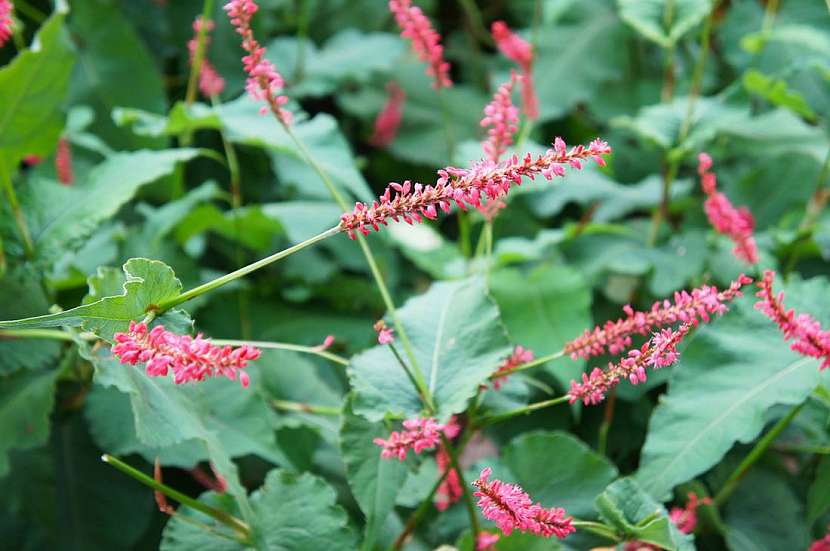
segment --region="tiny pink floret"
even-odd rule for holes
[[[131,321],[128,333],[119,332],[114,335],[115,344],[112,348],[112,353],[124,364],[145,363],[148,376],[164,377],[172,370],[175,384],[201,381],[213,377],[223,376],[235,381],[238,376],[243,387],[249,386],[249,378],[244,369],[249,362],[259,358],[261,351],[248,345],[235,348],[229,346],[219,347],[214,345],[199,334],[194,338],[187,335],[178,335],[168,331],[161,325],[157,325],[150,331],[144,322]]]
[[[760,290],[756,294],[761,300],[755,304],[755,308],[762,312],[777,324],[784,335],[785,340],[792,340],[791,349],[800,354],[822,360],[819,369],[823,370],[830,367],[830,331],[823,330],[819,322],[809,314],[804,313],[797,315],[793,309],[787,310],[783,304],[784,294],[783,290],[776,296],[772,288],[776,272],[766,270],[762,280],[757,283]]]
[[[280,93],[284,86],[284,80],[272,63],[265,58],[265,48],[260,45],[254,36],[251,26],[251,19],[258,10],[258,6],[254,0],[231,0],[223,7],[230,19],[231,23],[242,37],[242,48],[249,53],[242,58],[244,69],[249,76],[246,85],[246,90],[253,99],[258,101],[264,100],[268,107],[262,107],[261,111],[264,115],[269,109],[283,125],[291,124],[292,114],[282,107],[288,102],[288,98]]]
[[[450,65],[444,59],[440,36],[434,29],[430,21],[419,7],[412,5],[411,0],[390,0],[388,5],[401,31],[401,36],[411,41],[413,50],[420,60],[428,64],[427,74],[433,78],[433,87],[437,89],[453,86],[449,75]]]
[[[482,127],[489,127],[487,140],[483,142],[482,147],[489,160],[497,163],[502,155],[513,142],[513,138],[518,128],[518,109],[512,104],[512,93],[514,84],[517,78],[514,72],[509,81],[501,85],[498,89],[492,100],[484,109],[484,116],[480,123]]]
[[[494,390],[500,390],[501,386],[505,383],[510,373],[519,366],[532,361],[534,358],[534,353],[530,350],[518,345],[517,345],[509,357],[505,359],[498,369],[494,372],[492,382]],[[503,372],[506,375],[500,376]]]
[[[481,471],[479,479],[472,483],[477,488],[473,496],[480,498],[477,503],[485,517],[493,521],[505,535],[510,535],[513,530],[532,533],[545,537],[555,537],[562,539],[575,531],[572,522],[572,517],[567,517],[564,509],[555,507],[547,509],[538,504],[534,504],[528,495],[520,486],[503,482],[499,480],[488,480],[493,470],[488,467]]]

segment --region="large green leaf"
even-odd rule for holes
[[[107,0],[90,0],[73,4],[74,11],[70,26],[78,39],[79,61],[72,76],[71,99],[74,104],[87,104],[94,108],[96,115],[93,129],[97,135],[112,146],[121,149],[129,149],[157,144],[158,140],[139,138],[127,131],[118,128],[114,125],[110,115],[115,107],[132,107],[156,113],[165,113],[167,106],[162,73],[144,43],[135,31],[130,21],[122,14],[118,3]]]
[[[434,283],[426,293],[411,299],[398,310],[398,315],[412,343],[416,360],[438,409],[437,415],[445,420],[451,415],[463,411],[478,387],[511,351],[495,305],[486,293],[483,279],[472,278],[467,280]],[[377,346],[354,357],[348,372],[355,395],[354,412],[374,421],[379,421],[388,413],[410,417],[418,415],[423,408],[418,393],[387,346]],[[396,347],[403,349],[398,341]]]
[[[809,534],[804,518],[803,506],[785,479],[770,472],[761,470],[752,470],[741,482],[738,488],[729,500],[724,513],[724,519],[726,526],[726,543],[731,551],[773,551],[787,549],[806,549],[809,543]]]
[[[336,495],[332,488],[320,479],[308,474],[297,474],[281,470],[273,470],[268,475],[262,487],[250,496],[255,516],[252,528],[253,536],[258,548],[276,551],[352,551],[356,548],[356,536],[348,524],[346,512],[335,503]],[[162,536],[161,549],[165,551],[184,551],[198,548],[213,551],[227,551],[245,549],[244,545],[218,536],[203,529],[189,520],[213,526],[222,531],[212,519],[189,509],[181,513],[189,518],[184,520],[177,514],[168,523]],[[214,494],[205,494],[200,499],[214,506],[223,505],[229,510],[228,503],[216,501]]]
[[[827,490],[830,486],[830,456],[825,455],[821,460],[818,466],[815,479],[809,490],[807,501],[807,519],[810,524],[814,523],[818,518],[830,509],[830,494]]]
[[[679,39],[703,20],[713,8],[711,0],[617,0],[621,18],[634,28],[641,35],[665,48],[673,47]]]
[[[381,459],[380,449],[373,441],[376,437],[388,438],[388,429],[381,423],[372,423],[353,413],[349,407],[344,413],[340,434],[340,448],[350,488],[365,516],[366,523],[363,549],[372,549],[388,515],[394,509],[396,497],[407,476],[407,465],[395,459]]]
[[[524,433],[512,440],[504,451],[504,461],[520,485],[536,500],[547,506],[564,507],[569,514],[582,518],[594,514],[594,500],[618,475],[617,468],[604,457],[596,453],[572,435],[562,432],[539,432]]]
[[[122,267],[126,277],[123,286],[123,295],[108,296],[63,312],[16,320],[0,322],[0,329],[72,326],[83,326],[86,330],[93,331],[101,337],[110,340],[115,332],[128,330],[130,321],[143,319],[151,308],[162,301],[174,298],[180,294],[181,284],[170,267],[161,262],[140,258],[134,258],[127,261]]]
[[[815,115],[801,94],[788,88],[786,81],[769,76],[755,69],[750,69],[744,73],[742,80],[744,86],[748,91],[760,96],[772,104],[778,106],[787,108],[795,113],[808,119],[814,119]]]
[[[590,289],[580,273],[565,265],[542,265],[526,274],[515,268],[508,268],[495,271],[491,274],[490,290],[497,303],[511,339],[518,345],[531,349],[537,357],[559,352],[565,343],[579,335],[592,324],[590,311],[591,299]],[[564,385],[581,374],[583,362],[558,362],[547,369]]]
[[[31,273],[28,278],[22,274],[8,274],[0,285],[0,317],[7,319],[21,318],[39,314],[48,309],[49,303],[39,282]],[[56,360],[62,345],[58,341],[47,339],[8,339],[0,338],[0,377],[21,369],[34,369],[50,367]]]
[[[652,415],[638,473],[636,478],[650,494],[660,499],[666,497],[673,487],[705,471],[717,463],[736,442],[751,442],[764,427],[764,413],[775,404],[796,404],[805,399],[820,381],[816,361],[792,352],[774,326],[749,306],[750,299],[737,303],[732,312],[699,331],[681,355],[680,365],[676,368],[667,393]]]
[[[92,170],[87,180],[70,187],[60,185],[54,181],[35,179],[20,191],[20,200],[34,243],[37,260],[47,263],[55,261],[68,251],[76,248],[93,233],[100,223],[114,215],[122,205],[131,200],[140,187],[172,172],[178,163],[187,161],[197,156],[200,151],[193,149],[178,149],[157,151],[142,151],[114,154]]]
[[[691,536],[682,534],[669,518],[666,509],[651,497],[632,478],[622,478],[610,484],[596,500],[595,505],[601,516],[606,523],[615,528],[617,532],[624,535],[627,541],[638,541],[653,544],[668,550],[689,550],[694,549]]]
[[[69,8],[63,0],[58,0],[56,11],[46,22],[35,37],[32,47],[23,51],[7,66],[0,69],[0,162],[6,166],[0,168],[8,173],[13,170],[24,156],[33,154],[45,156],[51,153],[63,127],[63,116],[60,108],[65,98],[75,56],[64,27],[64,20]]]
[[[60,369],[34,371],[23,370],[0,378],[0,478],[9,471],[9,451],[14,449],[23,450],[32,448],[43,444],[48,440],[50,428],[49,417],[54,404],[54,387]]]

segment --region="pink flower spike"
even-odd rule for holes
[[[529,153],[522,158],[515,156],[499,163],[484,159],[468,169],[447,167],[438,171],[438,180],[433,184],[424,186],[406,181],[402,184],[391,182],[385,192],[371,205],[356,202],[353,212],[341,215],[340,228],[354,240],[357,231],[367,236],[371,230],[378,231],[381,225],[387,225],[389,219],[396,221],[402,219],[408,223],[421,222],[423,217],[433,217],[437,212],[436,206],[445,212],[452,203],[465,210],[468,206],[478,207],[485,201],[496,200],[506,195],[513,185],[520,185],[525,176],[534,179],[538,174],[549,180],[564,173],[563,165],[570,164],[576,159],[590,159],[611,153],[611,148],[602,140],[596,140],[587,148],[579,144],[568,151],[549,149],[544,154],[534,157]]]
[[[378,336],[378,342],[380,345],[384,345],[393,343],[395,339],[393,334],[394,330],[386,325],[383,320],[379,320],[374,324],[373,329],[377,332]]]
[[[249,76],[247,80],[246,89],[254,100],[264,100],[268,107],[263,107],[262,112],[266,114],[269,108],[281,124],[288,126],[291,122],[292,114],[282,107],[288,102],[288,98],[280,93],[284,86],[284,80],[270,61],[265,58],[265,48],[260,45],[254,36],[251,26],[251,19],[258,10],[258,6],[254,0],[231,0],[223,7],[230,19],[231,23],[242,37],[242,48],[249,53],[242,58],[244,69]]]
[[[737,280],[732,282],[727,290],[719,291],[716,287],[706,285],[690,292],[682,291],[674,293],[673,302],[667,299],[655,302],[650,310],[643,312],[634,310],[627,304],[623,309],[627,317],[611,321],[585,332],[565,345],[564,351],[574,359],[581,358],[586,359],[609,352],[614,355],[618,355],[631,345],[633,335],[647,335],[656,328],[673,325],[678,322],[690,323],[696,327],[701,321],[708,323],[713,315],[721,315],[727,311],[726,303],[742,295],[741,288],[753,281],[748,276],[741,274]]]
[[[210,39],[209,33],[213,30],[214,26],[213,21],[207,20],[205,27],[205,36],[204,53],[200,67],[199,82],[199,88],[202,94],[207,97],[218,95],[224,90],[225,82],[221,76],[215,69],[208,59],[206,54]],[[189,62],[192,66],[198,45],[198,36],[203,26],[202,17],[198,16],[193,22],[194,37],[188,42],[189,58]]]
[[[420,454],[423,450],[435,448],[439,444],[444,426],[439,424],[432,418],[407,419],[403,423],[404,430],[400,432],[395,431],[391,433],[388,439],[375,438],[373,442],[382,448],[381,457],[385,459],[396,457],[402,462],[411,448],[416,454]]]
[[[65,137],[61,137],[58,141],[55,159],[55,166],[56,172],[59,182],[66,186],[71,186],[74,181],[74,177],[72,167],[72,162],[70,146],[68,141]]]
[[[164,326],[158,325],[148,332],[147,324],[131,321],[128,333],[119,332],[114,335],[115,344],[112,348],[112,352],[121,362],[133,365],[140,362],[146,364],[146,371],[149,376],[166,376],[169,370],[173,371],[175,384],[200,381],[213,377],[223,376],[235,381],[238,375],[242,387],[248,387],[249,377],[243,370],[249,362],[259,358],[260,350],[247,345],[236,348],[215,346],[199,334],[194,338],[187,335],[178,335],[165,330]]]
[[[777,324],[784,335],[786,341],[792,340],[791,349],[800,354],[821,360],[820,370],[830,367],[830,331],[823,330],[819,322],[809,314],[796,315],[793,309],[787,310],[783,304],[784,291],[775,296],[772,287],[775,275],[774,271],[766,270],[762,280],[757,283],[759,290],[756,295],[761,300],[755,304],[755,308],[762,312]]]
[[[571,381],[571,387],[568,393],[571,404],[581,400],[584,405],[596,405],[602,401],[609,390],[616,386],[621,381],[627,379],[635,385],[646,381],[646,368],[651,367],[655,369],[668,366],[676,362],[679,356],[675,348],[691,329],[691,323],[684,323],[675,331],[665,329],[656,334],[639,349],[630,350],[617,364],[610,363],[605,371],[595,367],[590,374],[582,374],[582,382]]]
[[[9,39],[13,34],[13,22],[12,17],[13,5],[11,0],[0,0],[0,47],[2,47]]]
[[[382,110],[378,115],[375,121],[373,133],[369,140],[370,144],[376,147],[384,147],[392,143],[396,136],[401,123],[403,111],[403,105],[406,95],[401,87],[396,82],[392,81],[387,84],[386,88],[388,95],[387,101]]]
[[[492,533],[484,531],[480,531],[478,535],[476,545],[476,551],[496,551],[495,545],[498,541],[500,539],[500,535],[496,533]]]
[[[472,483],[477,489],[473,495],[479,499],[477,504],[485,517],[493,521],[505,535],[510,535],[514,529],[524,532],[530,532],[545,537],[555,536],[560,539],[575,531],[571,517],[566,517],[564,509],[558,508],[545,509],[539,504],[533,504],[529,496],[520,486],[503,482],[499,480],[488,481],[493,470],[488,467],[481,471],[479,479]]]
[[[506,381],[509,374],[517,367],[533,360],[535,355],[531,350],[523,348],[522,346],[516,346],[511,354],[499,367],[491,377],[494,390],[500,390],[502,384]],[[507,372],[507,375],[499,376],[499,374]]]
[[[538,106],[538,101],[532,79],[532,71],[533,55],[532,46],[517,34],[513,33],[504,21],[497,21],[492,24],[491,29],[493,39],[502,54],[519,65],[522,74],[520,79],[522,87],[522,99],[524,114],[531,120],[535,120],[539,117]]]
[[[701,178],[701,184],[704,192],[708,197],[704,203],[704,209],[710,222],[717,232],[727,236],[736,244],[733,251],[736,257],[750,264],[758,264],[757,246],[753,236],[754,224],[754,218],[746,207],[736,209],[725,195],[716,190],[716,175],[708,170],[712,167],[712,160],[707,153],[700,153],[699,158],[698,172]]]
[[[828,532],[823,538],[812,543],[808,550],[809,551],[830,551],[830,526],[828,526]]]
[[[412,5],[411,0],[389,0],[389,9],[393,14],[401,31],[401,36],[411,41],[413,50],[420,60],[428,64],[427,74],[433,78],[433,88],[438,89],[452,86],[452,82],[449,76],[450,65],[445,60],[443,56],[443,47],[440,43],[442,38],[434,29],[431,23],[419,7]]]
[[[688,500],[684,508],[677,507],[673,507],[669,514],[669,518],[678,528],[682,533],[687,534],[693,533],[697,525],[697,508],[702,505],[711,505],[712,501],[708,496],[699,500],[696,494],[691,492],[687,494]]]
[[[499,87],[493,99],[484,109],[484,117],[480,123],[482,127],[489,127],[487,140],[482,145],[483,149],[488,158],[495,163],[513,142],[513,137],[517,130],[519,121],[517,108],[513,105],[511,95],[517,76],[513,73],[510,80]]]

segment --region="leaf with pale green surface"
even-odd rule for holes
[[[699,330],[687,348],[683,350],[666,394],[652,415],[636,478],[649,493],[660,500],[668,495],[673,487],[704,472],[717,463],[736,442],[750,442],[756,438],[764,427],[764,411],[776,404],[797,404],[804,400],[819,383],[817,361],[792,352],[772,323],[751,308],[752,299],[746,298],[735,304],[733,311]]]
[[[24,50],[8,65],[0,69],[0,153],[0,170],[12,173],[22,158],[27,155],[45,156],[51,153],[63,128],[63,117],[61,106],[66,97],[75,56],[72,45],[64,28],[64,20],[68,11],[66,1],[58,0],[55,12],[44,24],[35,37],[31,48]]]
[[[464,411],[468,400],[474,396],[478,388],[510,352],[510,347],[499,317],[499,310],[486,293],[484,282],[478,277],[459,281],[434,283],[427,292],[408,301],[397,311],[412,344],[419,367],[438,409],[436,416],[445,421],[450,415]],[[388,347],[377,346],[354,357],[349,368],[349,377],[355,393],[354,412],[373,421],[380,421],[387,413],[395,415],[417,416],[423,408],[419,395]],[[395,344],[403,355],[403,350],[399,341]]]
[[[277,551],[307,551],[311,550],[352,551],[356,548],[357,540],[345,512],[336,502],[336,495],[333,489],[320,479],[310,474],[297,474],[277,469],[269,472],[262,487],[250,495],[250,501],[255,515],[252,529],[255,548]],[[165,551],[182,551],[199,548],[214,551],[232,551],[246,549],[246,545],[209,533],[193,523],[182,519],[177,515],[169,521],[162,536],[161,549]],[[232,505],[226,501],[217,501],[221,497],[207,492],[200,500],[233,514]],[[188,509],[184,514],[193,520],[219,528],[214,520]]]
[[[366,526],[362,549],[372,549],[387,517],[394,508],[396,496],[407,478],[408,470],[406,464],[394,458],[383,459],[380,455],[381,448],[373,442],[374,438],[387,438],[390,431],[381,423],[372,423],[353,413],[349,405],[344,413],[340,433],[340,452],[343,459],[350,488],[365,516]]]
[[[784,107],[805,118],[812,119],[816,116],[802,96],[796,91],[789,89],[785,80],[769,76],[755,69],[750,69],[744,73],[742,80],[744,86],[748,91],[760,96],[776,106]]]
[[[36,315],[48,309],[50,303],[36,278],[13,273],[0,278],[0,317],[7,319],[21,318]],[[21,369],[35,369],[54,366],[62,345],[57,341],[48,339],[5,339],[0,336],[0,376],[10,374]]]
[[[617,0],[621,18],[643,36],[665,48],[671,48],[688,32],[701,22],[709,13],[713,9],[712,0]]]
[[[596,453],[575,437],[565,432],[538,432],[524,433],[512,440],[503,452],[503,460],[516,480],[533,499],[548,507],[553,506],[566,508],[567,514],[582,518],[594,514],[594,500],[619,475],[616,467],[604,457]]]
[[[664,506],[653,499],[631,478],[623,478],[611,483],[595,501],[595,505],[602,519],[619,533],[624,535],[627,541],[639,541],[652,544],[671,551],[687,551],[695,549],[692,536],[681,533],[669,518],[668,513]]]

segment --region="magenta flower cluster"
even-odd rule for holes
[[[13,22],[12,17],[13,5],[11,0],[0,0],[0,46],[1,48],[13,34],[13,28],[12,30]]]
[[[449,425],[441,425],[433,417],[403,420],[403,431],[393,431],[388,439],[376,438],[372,441],[382,448],[381,457],[385,459],[395,457],[403,461],[410,449],[419,455],[422,451],[435,448],[440,442],[442,433],[446,434],[449,428],[448,438],[454,429]]]
[[[704,209],[710,222],[717,232],[730,237],[735,244],[733,251],[736,257],[750,264],[756,264],[758,260],[757,246],[753,236],[754,224],[754,219],[750,211],[745,207],[736,209],[725,195],[717,191],[716,175],[710,171],[712,164],[712,158],[707,153],[700,153],[698,169],[703,190],[708,197],[704,204]]]
[[[209,60],[205,54],[201,63],[199,75],[199,88],[202,94],[207,97],[218,95],[224,90],[225,84],[224,80]],[[188,43],[189,59],[191,66],[195,58],[196,52],[198,45],[198,36],[204,26],[205,27],[204,50],[206,53],[210,40],[209,33],[213,31],[214,27],[213,21],[207,20],[205,24],[200,16],[195,19],[193,24],[194,36]]]
[[[650,340],[643,344],[641,348],[630,350],[628,354],[617,363],[609,363],[607,370],[595,368],[588,374],[583,373],[581,383],[571,380],[571,387],[568,393],[570,404],[581,400],[586,405],[594,405],[599,403],[604,399],[606,394],[621,381],[627,379],[634,385],[645,382],[647,378],[646,369],[650,367],[656,369],[669,366],[676,362],[678,358],[676,347],[692,327],[689,323],[684,323],[675,331],[665,328],[654,334]]]
[[[414,51],[420,60],[428,64],[427,74],[433,78],[433,86],[437,89],[453,86],[449,75],[450,65],[444,59],[440,36],[434,29],[431,23],[419,7],[412,5],[411,0],[390,0],[388,5],[390,10],[393,14],[401,31],[401,36],[410,40]]]
[[[370,206],[365,203],[357,202],[352,212],[341,215],[340,228],[354,240],[357,231],[367,236],[373,228],[376,232],[391,219],[397,222],[402,219],[409,224],[422,222],[423,218],[436,219],[439,208],[448,213],[453,202],[464,211],[469,206],[477,208],[485,201],[498,199],[508,193],[512,185],[520,185],[524,176],[533,179],[540,174],[548,180],[565,174],[564,164],[578,169],[582,169],[582,161],[592,159],[601,165],[605,164],[603,156],[611,153],[611,149],[606,142],[596,139],[587,147],[578,145],[568,150],[564,141],[557,137],[553,148],[535,158],[529,153],[522,159],[516,156],[500,163],[487,160],[480,161],[468,169],[449,167],[438,171],[439,178],[434,185],[412,184],[409,180],[402,183],[390,183],[383,195]]]
[[[696,327],[701,321],[708,323],[712,315],[721,315],[727,311],[726,303],[738,296],[742,296],[740,289],[753,281],[748,276],[741,274],[726,290],[720,291],[714,286],[705,285],[690,292],[683,291],[675,292],[673,303],[667,299],[655,302],[650,310],[643,312],[634,310],[627,304],[623,309],[627,317],[607,322],[602,326],[597,326],[591,330],[587,330],[580,336],[565,345],[564,351],[574,359],[581,358],[587,359],[608,352],[614,355],[620,354],[632,344],[631,335],[646,335],[655,328],[672,325],[678,322],[689,323]]]
[[[388,98],[383,108],[375,120],[373,133],[369,140],[370,144],[377,147],[383,147],[392,143],[396,136],[402,120],[403,112],[403,106],[406,95],[403,89],[395,81],[390,81],[386,87]]]
[[[830,331],[823,330],[819,322],[810,315],[804,313],[797,315],[793,309],[787,310],[783,304],[784,292],[775,295],[772,288],[775,275],[774,271],[766,270],[762,280],[757,283],[759,290],[756,296],[762,299],[754,306],[777,324],[783,333],[786,340],[792,340],[791,349],[803,355],[816,358],[821,360],[820,369],[830,368]]]
[[[501,85],[498,89],[493,99],[484,109],[484,117],[480,123],[482,127],[489,127],[487,140],[483,144],[483,149],[488,158],[494,162],[498,162],[501,156],[513,142],[513,137],[518,128],[518,110],[512,103],[512,95],[513,87],[517,77],[514,72],[511,76],[511,80]]]
[[[268,104],[260,110],[264,114],[270,109],[280,122],[285,125],[290,124],[292,117],[291,113],[282,107],[289,101],[287,97],[280,94],[284,86],[284,80],[272,63],[265,58],[265,48],[260,45],[254,36],[251,26],[251,19],[258,10],[258,6],[254,0],[231,0],[223,7],[230,18],[231,23],[242,37],[242,47],[249,53],[242,58],[245,72],[249,75],[246,86],[247,92],[257,101],[263,100]]]
[[[538,503],[534,504],[528,495],[520,486],[506,483],[496,479],[489,481],[492,471],[489,467],[482,470],[478,479],[472,483],[477,489],[473,495],[479,499],[477,504],[485,517],[493,521],[505,535],[510,535],[513,530],[532,533],[545,537],[555,536],[561,539],[576,531],[572,524],[572,518],[567,516],[564,509],[554,507],[547,510]]]
[[[516,368],[534,359],[534,352],[519,345],[517,345],[512,352],[497,369],[492,376],[492,382],[494,390],[500,390],[501,386],[506,380],[509,374]]]
[[[165,376],[172,370],[176,384],[200,381],[213,377],[223,376],[235,381],[238,376],[243,387],[249,386],[249,377],[243,370],[249,362],[259,358],[260,350],[250,346],[244,346],[233,348],[229,346],[219,347],[214,345],[199,334],[194,338],[187,335],[180,335],[167,331],[163,325],[157,325],[150,331],[144,322],[131,321],[128,333],[119,332],[114,335],[115,344],[112,348],[112,353],[124,364],[145,363],[147,375],[156,377]]]

